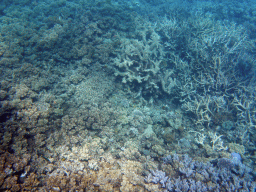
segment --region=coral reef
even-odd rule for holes
[[[0,6],[0,184],[0,191],[243,191],[254,191],[256,175],[256,101],[255,22],[256,8],[253,0],[241,1],[146,0],[58,0],[54,1],[46,0],[2,0]]]
[[[135,30],[133,37],[125,38],[120,38],[120,51],[116,52],[117,56],[113,61],[113,65],[117,67],[115,70],[115,76],[122,76],[122,83],[129,83],[127,82],[143,84],[144,89],[148,92],[158,89],[159,78],[158,80],[157,75],[159,73],[161,64],[165,54],[163,50],[164,48],[161,42],[161,38],[154,28],[150,23],[145,23],[140,25],[140,27]],[[139,91],[144,91],[143,89]]]
[[[160,187],[168,190],[169,191],[217,191],[221,190],[230,191],[242,190],[249,191],[255,191],[256,187],[255,174],[251,169],[244,165],[238,157],[240,155],[233,153],[231,158],[221,158],[216,160],[216,162],[211,162],[205,163],[194,161],[186,155],[180,156],[176,154],[169,156],[165,157],[163,160],[165,164],[164,166],[171,174],[167,176],[165,172],[158,170],[151,170],[151,172],[145,179],[146,182],[149,183],[159,184]]]

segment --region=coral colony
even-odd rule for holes
[[[23,191],[110,191],[132,192],[136,191],[189,192],[220,191],[251,192],[256,191],[256,37],[256,0],[104,0],[2,0],[0,4],[0,139],[0,191],[18,192]]]

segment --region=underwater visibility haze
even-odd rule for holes
[[[54,0],[0,0],[0,191],[108,191],[137,192],[152,191],[198,192],[209,191],[256,191],[256,0],[250,0]]]

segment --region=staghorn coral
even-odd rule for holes
[[[203,158],[222,157],[213,164],[221,169],[227,168],[239,176],[247,171],[238,161],[239,170],[227,156],[231,152],[239,152],[245,163],[253,164],[255,143],[255,81],[248,71],[253,70],[255,49],[250,39],[254,34],[248,23],[239,25],[225,21],[216,21],[217,13],[209,13],[224,5],[218,4],[211,8],[212,2],[201,2],[194,6],[187,6],[189,1],[143,1],[138,2],[110,1],[46,1],[3,2],[0,6],[1,12],[0,42],[1,86],[0,96],[1,138],[1,163],[0,190],[13,191],[144,191],[159,191],[172,188],[204,190],[204,180],[207,176],[206,172],[193,174],[198,170],[188,158],[179,159],[183,163],[161,164],[160,158],[174,150]],[[156,170],[161,168],[163,172],[157,171],[151,172],[156,182],[161,181],[160,186],[153,183],[145,184],[143,180],[149,169]],[[183,177],[194,177],[198,182],[175,177],[170,183],[166,176],[179,174]],[[217,152],[221,139],[230,148],[224,152]],[[126,81],[125,87],[114,80],[115,73]],[[211,133],[214,142],[210,143],[210,137],[204,138],[206,133]],[[225,128],[226,121],[231,121],[234,126]],[[191,131],[197,132],[196,144]],[[247,12],[234,8],[236,14]],[[211,180],[207,186],[217,186]],[[246,21],[246,14],[240,18]],[[201,146],[207,142],[212,145]],[[176,2],[184,6],[177,7]],[[148,5],[155,4],[154,9]],[[222,185],[227,188],[230,183]],[[24,154],[31,156],[27,159]],[[183,104],[183,111],[179,109]]]
[[[161,43],[161,38],[154,28],[150,23],[146,23],[140,26],[140,28],[136,29],[135,35],[132,39],[130,38],[121,38],[121,48],[116,57],[113,61],[113,65],[115,66],[115,76],[122,76],[122,83],[126,84],[126,83],[130,82],[134,83],[145,84],[145,91],[150,92],[154,90],[159,88],[157,84],[159,81],[157,75],[160,70],[160,66],[165,54],[163,47]],[[150,35],[150,38],[146,37]]]

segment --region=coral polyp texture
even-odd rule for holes
[[[120,191],[124,192],[149,191],[256,191],[256,55],[255,37],[256,6],[253,0],[213,1],[175,0],[58,0],[54,1],[46,0],[2,0],[0,7],[0,181],[0,191]]]

